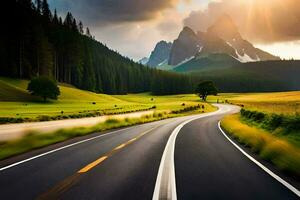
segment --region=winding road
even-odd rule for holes
[[[285,185],[281,183],[247,157],[224,136],[218,126],[219,120],[225,115],[238,112],[239,108],[228,105],[218,105],[219,110],[213,113],[169,119],[160,121],[102,133],[97,133],[84,137],[74,139],[42,149],[31,152],[0,162],[0,199],[83,199],[117,200],[122,199],[136,200],[151,199],[178,199],[182,200],[197,199],[299,199],[297,188],[293,191]]]

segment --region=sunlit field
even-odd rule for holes
[[[123,95],[113,96],[124,101],[128,102],[141,104],[150,106],[151,105],[155,105],[157,110],[159,110],[168,111],[181,109],[186,106],[195,106],[199,104],[204,104],[206,107],[207,111],[211,111],[214,110],[213,107],[208,104],[202,102],[198,96],[194,94],[175,95],[163,96],[153,96],[149,94],[145,93],[143,94],[135,94]]]
[[[218,96],[213,96],[209,97],[209,102],[216,102],[219,98],[219,101],[226,101],[226,100],[230,103],[240,104],[245,106],[246,109],[254,110],[258,110],[263,112],[281,114],[296,115],[294,114],[300,113],[300,91],[296,91],[294,92],[288,92],[266,93],[260,93],[238,94],[221,94]]]
[[[29,94],[26,90],[28,81],[5,78],[0,78],[0,117],[23,118],[35,118],[40,116],[83,115],[89,116],[89,114],[100,113],[101,115],[110,114],[118,114],[128,112],[141,111],[150,109],[160,111],[166,111],[168,112],[182,109],[186,107],[200,105],[205,105],[204,111],[207,112],[215,110],[213,106],[200,101],[200,98],[193,94],[189,95],[157,96],[152,96],[146,93],[142,94],[116,95],[116,96],[101,94],[80,90],[68,85],[60,85],[61,94],[57,101],[49,101],[45,104],[39,97],[35,97]]]
[[[294,175],[299,176],[300,164],[300,152],[299,117],[298,113],[300,112],[300,92],[297,91],[293,92],[266,93],[244,94],[223,94],[218,97],[210,97],[210,101],[215,101],[218,99],[231,103],[241,105],[249,115],[245,114],[239,114],[225,117],[222,121],[222,125],[225,130],[242,144],[251,149],[261,157],[266,160],[271,162],[277,167]]]
[[[300,177],[300,147],[289,142],[288,136],[277,137],[276,135],[271,134],[267,131],[246,124],[241,122],[238,115],[232,115],[224,118],[222,122],[222,126],[230,135],[236,139],[242,144],[250,148],[254,152],[260,155],[264,159],[271,162],[276,165],[280,169],[296,175]]]

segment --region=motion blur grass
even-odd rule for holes
[[[91,133],[100,132],[99,135],[103,131],[113,129],[151,122],[165,119],[175,117],[183,116],[187,114],[197,114],[205,112],[202,108],[199,110],[192,110],[187,113],[181,112],[180,114],[176,114],[164,112],[155,112],[150,115],[145,115],[141,117],[137,118],[131,118],[119,119],[111,118],[102,123],[89,127],[76,128],[70,129],[63,129],[55,132],[49,133],[45,133],[31,132],[27,134],[23,137],[19,139],[13,141],[9,141],[0,143],[0,160],[7,158],[36,149],[77,137],[87,135]]]
[[[224,118],[221,123],[222,128],[224,128],[228,134],[229,134],[234,138],[247,147],[249,147],[252,151],[256,153],[262,158],[272,163],[280,169],[295,176],[300,177],[300,148],[293,144],[289,142],[287,138],[282,137],[278,137],[265,130],[243,123],[241,119],[239,114],[235,114]]]
[[[29,94],[26,90],[28,81],[0,77],[0,117],[4,123],[11,122],[19,122],[12,120],[5,121],[6,118],[17,119],[27,118],[31,120],[41,121],[48,120],[72,118],[89,117],[100,114],[101,115],[117,114],[151,109],[155,111],[153,115],[147,115],[140,118],[134,118],[121,120],[111,119],[105,122],[91,127],[68,129],[46,134],[37,132],[28,134],[22,138],[17,140],[0,143],[0,160],[35,149],[50,145],[56,143],[61,142],[74,137],[81,136],[96,132],[150,122],[173,117],[210,112],[215,111],[215,107],[207,103],[201,102],[199,97],[193,94],[187,95],[157,96],[153,96],[147,93],[141,94],[115,95],[116,96],[95,93],[77,89],[69,85],[64,84],[60,84],[61,95],[58,101],[50,101],[46,104],[40,99]]]
[[[294,92],[259,93],[239,94],[222,94],[216,97],[210,97],[209,101],[214,102],[218,100],[233,104],[239,105],[243,107],[241,114],[226,117],[222,121],[222,126],[226,131],[240,142],[250,148],[256,153],[264,159],[271,162],[280,169],[287,172],[300,177],[300,132],[299,128],[300,96],[299,90]]]

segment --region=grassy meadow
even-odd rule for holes
[[[218,100],[243,106],[241,113],[225,117],[222,121],[222,126],[228,133],[242,144],[248,147],[262,158],[272,163],[280,169],[300,178],[300,117],[300,92],[297,91],[293,92],[262,93],[242,94],[223,94],[217,97],[210,97],[209,101],[214,102]]]
[[[0,77],[0,119],[19,119],[24,118],[30,121],[39,121],[59,119],[86,117],[109,114],[116,114],[146,110],[150,109],[154,111],[152,115],[146,115],[139,118],[126,118],[121,120],[112,118],[102,123],[89,127],[66,129],[48,133],[41,134],[37,132],[28,133],[23,137],[19,139],[0,143],[0,160],[22,153],[72,138],[106,130],[150,122],[168,118],[214,111],[217,109],[214,106],[200,101],[200,98],[193,94],[183,95],[159,96],[154,96],[147,93],[142,94],[112,95],[98,94],[77,89],[69,85],[63,84],[59,85],[61,93],[57,101],[49,101],[44,103],[41,98],[30,95],[26,90],[28,82],[27,80],[19,80]],[[3,121],[1,123],[21,122],[22,121]]]
[[[57,101],[49,101],[46,103],[42,102],[41,98],[30,95],[26,90],[28,82],[27,80],[21,80],[6,78],[0,78],[0,118],[27,119],[24,121],[41,121],[41,119],[49,120],[54,119],[60,119],[86,117],[115,114],[147,110],[152,109],[158,111],[170,112],[176,110],[180,110],[186,107],[195,106],[199,104],[205,106],[204,112],[209,112],[214,110],[215,108],[208,104],[200,102],[200,98],[193,94],[189,95],[157,96],[152,96],[146,93],[142,94],[114,95],[96,94],[96,93],[80,90],[69,85],[64,84],[60,84],[61,95]]]
[[[291,143],[287,136],[283,136],[279,137],[275,134],[271,134],[269,131],[244,123],[241,119],[239,114],[228,116],[223,119],[221,124],[224,129],[234,138],[247,147],[249,147],[252,151],[256,153],[262,158],[272,163],[280,169],[290,174],[295,176],[300,177],[300,147]]]
[[[268,113],[272,113],[288,115],[294,115],[300,112],[300,91],[294,91],[292,92],[286,92],[264,93],[248,93],[240,94],[236,93],[221,94],[218,96],[212,96],[207,99],[211,102],[216,102],[219,98],[219,101],[225,102],[226,101],[230,103],[242,105],[247,109],[252,110],[256,110]]]

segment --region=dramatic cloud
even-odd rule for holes
[[[50,0],[50,3],[58,8],[62,12],[71,11],[77,16],[90,24],[102,24],[106,25],[112,23],[132,22],[149,20],[155,18],[162,10],[174,7],[181,0]]]
[[[190,5],[194,0],[49,0],[52,9],[56,8],[63,17],[70,10],[77,19],[82,20],[85,26],[89,26],[93,35],[101,42],[106,43],[109,47],[118,51],[122,54],[137,60],[145,56],[149,56],[155,45],[158,41],[163,40],[171,41],[176,38],[182,26],[182,21],[188,14],[190,10],[179,11],[178,5],[185,6]]]
[[[279,42],[300,40],[300,4],[299,0],[219,0],[221,1],[211,2],[205,10],[194,11],[184,20],[184,24],[196,30],[206,30],[221,14],[229,14],[237,24],[243,36],[251,41],[259,43],[270,43]]]

